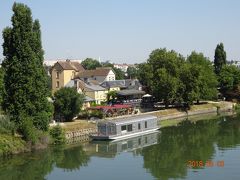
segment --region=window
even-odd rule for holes
[[[147,128],[147,121],[145,121],[145,128]]]
[[[56,79],[59,79],[60,72],[58,70],[56,73]]]
[[[127,126],[127,130],[128,132],[132,131],[132,124],[128,125]]]
[[[148,142],[148,140],[146,136],[145,138],[145,144],[149,143]]]
[[[126,125],[122,125],[124,126],[121,126],[121,131],[126,131],[127,128]]]
[[[139,138],[138,141],[138,145],[141,145],[141,138]]]
[[[56,88],[59,88],[59,81],[57,81],[56,84]]]
[[[141,123],[138,123],[138,128],[140,131],[141,127]]]

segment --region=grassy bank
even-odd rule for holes
[[[76,120],[73,122],[66,122],[61,124],[61,127],[66,131],[74,131],[83,129],[94,128],[96,127],[96,124],[94,123],[89,122],[85,120]]]
[[[27,151],[27,149],[26,142],[19,137],[17,137],[10,135],[4,134],[0,134],[0,156],[5,155],[14,154],[18,154],[16,153]]]

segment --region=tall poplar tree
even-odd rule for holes
[[[226,52],[225,52],[223,43],[219,43],[221,44],[218,44],[215,50],[214,62],[215,72],[218,76],[219,74],[220,73],[223,66],[224,65],[226,64]]]
[[[25,131],[25,125],[32,126],[41,130],[47,130],[48,128],[49,121],[52,115],[52,110],[51,105],[47,100],[48,91],[47,86],[47,79],[43,64],[43,55],[44,53],[42,49],[41,38],[40,25],[38,20],[33,21],[30,8],[23,4],[19,3],[14,3],[12,10],[13,10],[12,23],[12,27],[5,28],[3,32],[3,54],[5,58],[2,64],[4,71],[4,87],[5,89],[3,99],[3,109],[11,116],[11,120],[15,121],[19,129],[23,132]],[[26,118],[28,122],[25,122]]]

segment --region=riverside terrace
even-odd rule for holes
[[[134,89],[129,89],[125,90],[122,90],[117,92],[117,103],[127,104],[131,105],[135,107],[139,107],[142,100],[142,97],[145,93],[145,91],[138,90]]]
[[[134,112],[134,107],[132,105],[118,104],[114,104],[116,105],[106,106],[97,106],[88,108],[88,109],[90,112],[93,111],[99,111],[103,113],[107,117],[114,117],[122,115],[126,115],[133,114]]]

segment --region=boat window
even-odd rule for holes
[[[127,124],[127,129],[128,133],[130,131],[132,131],[132,124],[128,125]]]
[[[122,150],[126,150],[127,148],[127,143],[123,143],[122,146]]]
[[[127,129],[126,125],[122,125],[124,126],[121,126],[121,131],[125,131]]]
[[[139,138],[138,141],[138,145],[141,145],[141,138]]]
[[[147,128],[147,121],[145,121],[145,128]]]
[[[138,128],[140,131],[141,127],[141,123],[138,123]]]

